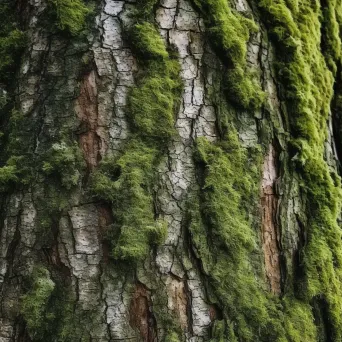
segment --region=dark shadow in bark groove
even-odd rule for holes
[[[342,172],[342,167],[341,163],[342,159],[342,112],[342,69],[341,63],[337,63],[337,73],[334,85],[334,96],[331,104],[332,118],[333,133],[334,141],[336,148],[336,152],[338,160],[337,161],[338,171],[341,176]]]
[[[294,252],[293,257],[293,271],[294,285],[293,283],[294,291],[295,295],[301,295],[301,290],[302,292],[301,285],[302,283],[305,279],[305,273],[302,254],[303,249],[305,246],[307,242],[307,234],[305,226],[300,219],[300,218],[297,217],[297,221],[299,229],[298,234],[298,241],[297,248]]]
[[[318,331],[318,340],[321,342],[335,342],[332,335],[333,328],[331,324],[329,319],[329,315],[328,304],[324,296],[325,295],[317,295],[312,299],[311,304],[315,321]]]

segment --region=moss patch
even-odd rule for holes
[[[58,26],[60,29],[69,31],[70,33],[74,35],[80,32],[85,26],[86,17],[90,12],[90,8],[85,5],[82,0],[49,0],[53,7],[56,12],[57,17],[58,21]]]
[[[46,152],[46,156],[43,161],[42,168],[43,173],[49,176],[56,176],[60,182],[62,186],[69,190],[78,184],[81,175],[80,171],[84,166],[84,161],[77,143],[75,143],[72,145],[67,145],[63,140],[61,143],[57,143],[53,144],[51,148]]]
[[[138,79],[135,87],[133,87],[128,99],[128,114],[133,130],[137,132],[141,137],[162,140],[167,143],[176,132],[174,128],[175,115],[175,111],[179,102],[182,87],[182,83],[179,76],[180,67],[176,59],[171,59],[163,41],[155,27],[151,23],[144,23],[134,25],[131,31],[131,36],[134,37],[133,43],[138,56],[145,65],[143,76]]]
[[[245,17],[230,7],[228,1],[224,0],[192,0],[202,14],[212,41],[215,47],[221,53],[223,63],[227,66],[228,70],[226,78],[226,92],[230,101],[240,107],[253,110],[261,107],[265,98],[265,94],[262,90],[256,76],[247,65],[247,44],[251,34],[257,32],[258,28],[253,20]]]
[[[65,279],[61,279],[57,278],[53,280],[48,269],[40,265],[34,268],[32,273],[28,280],[28,291],[21,297],[21,312],[26,323],[29,335],[33,342],[48,342],[57,341],[62,342],[89,341],[89,331],[95,331],[96,327],[99,323],[94,312],[84,312],[77,304],[75,299],[71,295],[70,289],[64,283]]]
[[[285,1],[261,0],[259,4],[277,47],[277,65],[278,77],[285,90],[285,98],[290,119],[292,136],[291,147],[293,155],[294,166],[302,177],[302,192],[308,199],[307,214],[309,218],[308,227],[308,241],[302,252],[303,270],[305,274],[304,281],[299,284],[301,298],[307,303],[315,296],[326,297],[328,314],[332,327],[333,340],[340,340],[342,335],[342,257],[341,230],[337,223],[337,217],[340,210],[341,199],[340,180],[324,160],[324,147],[327,131],[327,123],[333,91],[334,76],[337,64],[341,57],[339,29],[341,22],[341,6],[335,1],[320,4],[316,1],[302,1],[290,8]]]
[[[0,83],[13,81],[14,73],[14,69],[16,61],[17,62],[25,43],[25,39],[24,34],[18,25],[18,21],[15,17],[15,3],[12,1],[3,1],[0,5],[0,15],[2,19],[0,25]]]
[[[181,92],[182,84],[179,75],[180,68],[176,60],[171,57],[156,28],[150,23],[143,21],[135,24],[128,34],[132,39],[133,49],[141,62],[143,69],[142,74],[138,76],[136,85],[132,89],[129,95],[127,113],[133,135],[118,158],[108,158],[102,161],[100,166],[93,176],[93,190],[98,197],[111,202],[113,206],[113,213],[116,220],[112,232],[113,258],[136,261],[146,258],[151,246],[160,244],[165,239],[167,230],[166,222],[158,218],[155,212],[152,193],[153,181],[156,177],[155,168],[161,155],[170,140],[176,133],[174,128],[175,112]]]
[[[27,324],[28,331],[31,338],[34,339],[40,338],[46,328],[47,324],[52,321],[55,317],[51,315],[46,316],[49,301],[52,293],[55,287],[55,283],[51,279],[49,271],[43,267],[36,267],[32,274],[30,290],[22,297],[22,301],[21,312]]]
[[[275,326],[277,321],[273,319],[271,312],[277,315],[274,303],[268,298],[261,282],[257,280],[258,274],[253,268],[252,253],[256,251],[256,235],[249,222],[246,208],[248,202],[258,194],[258,187],[259,173],[257,169],[246,172],[249,168],[247,155],[247,151],[241,147],[237,133],[231,124],[225,140],[215,145],[203,138],[198,139],[196,145],[196,160],[201,170],[202,184],[201,191],[199,195],[200,201],[197,208],[192,205],[190,230],[196,253],[201,259],[215,293],[227,315],[233,319],[235,325],[234,332],[242,341],[255,341],[256,336],[265,336],[265,342],[272,331],[277,337],[281,332],[281,327]],[[230,331],[227,326],[226,335]]]
[[[113,204],[113,213],[115,217],[116,227],[120,232],[113,232],[114,244],[112,254],[115,258],[134,261],[143,259],[148,254],[150,245],[162,243],[166,235],[166,222],[154,218],[153,199],[151,195],[154,170],[154,165],[157,155],[157,151],[155,147],[149,147],[139,140],[133,140],[127,145],[123,154],[117,159],[107,158],[102,162],[98,171],[94,174],[93,189],[97,195]]]

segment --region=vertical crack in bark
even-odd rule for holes
[[[278,177],[278,169],[276,159],[277,158],[276,151],[273,145],[271,144],[267,155],[264,161],[263,170],[263,175],[261,191],[262,221],[262,239],[265,262],[266,276],[272,293],[277,294],[281,294],[281,272],[280,259],[279,236],[278,227],[276,219],[278,200],[275,190],[275,182]]]

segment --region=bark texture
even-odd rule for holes
[[[92,2],[77,0],[0,0],[0,14],[6,19],[0,29],[0,122],[1,126],[0,185],[0,342],[21,341],[125,341],[164,342],[280,341],[342,341],[342,248],[340,223],[341,201],[340,160],[341,155],[341,51],[342,5],[339,0],[324,1],[250,0],[104,0]]]

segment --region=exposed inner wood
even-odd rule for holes
[[[276,221],[278,198],[275,192],[275,182],[278,177],[278,170],[276,160],[276,152],[272,143],[269,147],[269,151],[264,161],[263,168],[263,175],[261,191],[262,221],[262,239],[265,262],[266,276],[272,293],[277,294],[281,294],[281,279],[280,256],[278,229]]]

